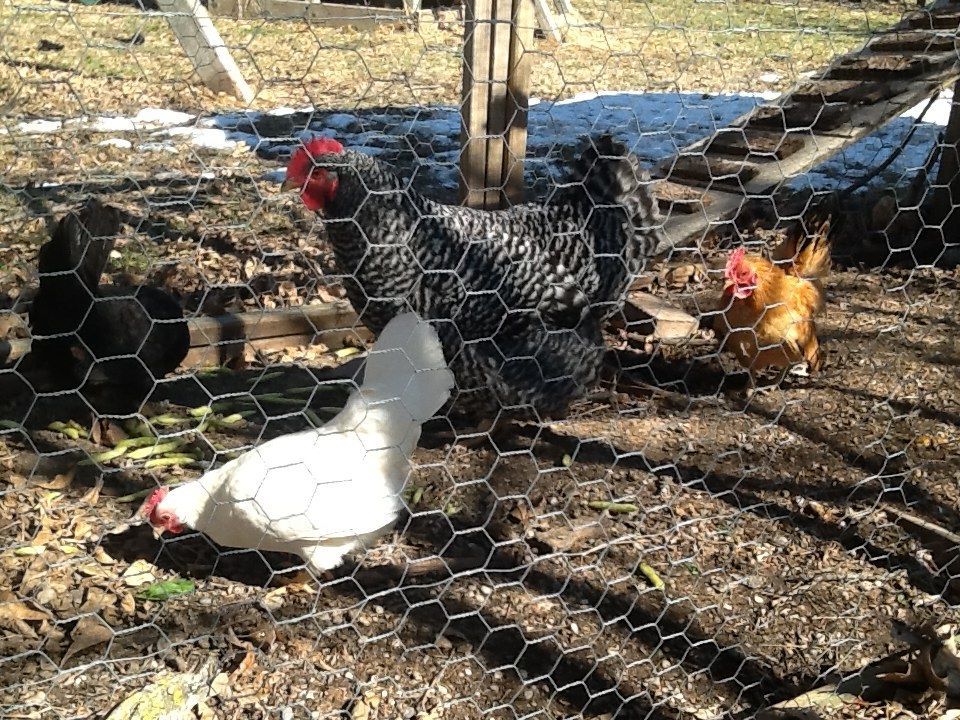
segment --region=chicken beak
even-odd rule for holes
[[[152,526],[152,530],[155,540],[161,540],[165,530],[165,528],[161,526]]]
[[[289,179],[286,179],[281,185],[281,191],[286,192],[300,189],[300,185]]]
[[[726,279],[725,279],[723,288],[724,290],[725,291],[731,288],[735,285],[734,281],[728,278]]]

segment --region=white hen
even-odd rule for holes
[[[410,457],[420,437],[422,423],[439,410],[448,398],[454,379],[447,367],[436,332],[412,312],[395,317],[384,329],[366,361],[363,386],[352,393],[343,410],[322,428],[275,438],[197,479],[173,489],[159,488],[140,509],[158,533],[183,531],[184,526],[199,530],[223,546],[286,552],[298,555],[318,573],[338,566],[347,553],[370,544],[390,531],[403,504],[400,494],[410,470]]]

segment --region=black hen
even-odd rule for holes
[[[179,304],[164,291],[150,287],[125,288],[99,285],[99,278],[106,265],[120,227],[118,211],[90,198],[79,211],[69,213],[60,220],[47,243],[40,250],[38,264],[40,278],[39,289],[31,305],[29,316],[33,338],[31,349],[32,362],[50,379],[56,390],[83,389],[84,396],[101,412],[137,411],[157,381],[177,368],[189,349],[189,332]]]
[[[491,212],[441,204],[424,197],[399,178],[390,166],[368,155],[346,150],[335,140],[316,139],[294,153],[288,168],[286,187],[299,187],[306,207],[324,213],[326,229],[349,297],[364,323],[377,334],[398,313],[408,308],[435,322],[458,384],[455,407],[489,413],[508,406],[531,406],[543,417],[561,417],[572,400],[597,379],[603,355],[602,323],[621,308],[628,288],[648,258],[669,250],[649,180],[636,158],[609,135],[593,140],[573,166],[571,181],[558,187],[546,203],[519,205],[507,210]]]

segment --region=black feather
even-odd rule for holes
[[[491,413],[504,406],[532,406],[542,416],[560,416],[575,397],[596,380],[603,355],[601,324],[621,307],[627,290],[647,259],[667,248],[658,209],[638,160],[609,135],[593,141],[572,165],[570,181],[561,186],[545,204],[520,205],[504,211],[489,212],[439,204],[410,189],[385,163],[352,151],[316,158],[316,165],[335,170],[340,181],[334,199],[325,209],[326,228],[347,293],[364,323],[378,334],[395,314],[411,308],[436,324],[460,392],[455,406]]]
[[[119,216],[115,209],[90,198],[82,208],[61,218],[47,243],[41,248],[38,263],[40,286],[31,306],[29,315],[33,341],[31,347],[33,362],[44,370],[58,390],[83,390],[88,400],[111,412],[124,412],[138,409],[157,381],[177,368],[189,349],[189,332],[179,304],[165,292],[151,287],[125,288],[99,285],[99,278],[106,266],[120,228]]]

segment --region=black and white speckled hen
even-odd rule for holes
[[[647,259],[668,250],[657,207],[637,158],[609,135],[593,140],[573,165],[571,181],[558,186],[546,203],[518,205],[504,211],[485,211],[441,204],[415,191],[384,162],[363,153],[347,150],[336,140],[317,137],[292,155],[284,188],[298,188],[307,208],[321,213],[347,293],[364,324],[378,334],[392,317],[408,309],[433,322],[441,338],[447,360],[457,379],[456,410],[494,414],[500,407],[531,406],[543,417],[562,417],[570,403],[597,379],[603,355],[602,323],[621,308],[627,289]]]
[[[176,369],[189,349],[189,332],[179,304],[163,290],[145,286],[130,288],[98,285],[121,227],[117,211],[92,197],[79,210],[63,216],[38,254],[39,288],[28,313],[33,337],[30,353],[34,366],[41,370],[57,390],[83,389],[83,395],[101,412],[137,411],[157,380]]]

